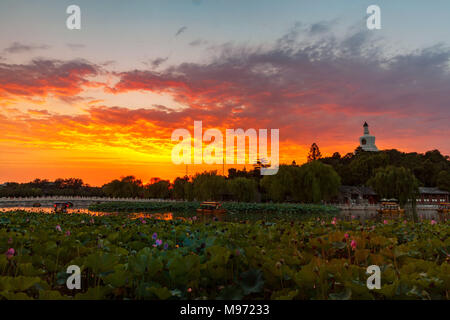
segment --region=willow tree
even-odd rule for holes
[[[314,161],[300,166],[299,174],[296,178],[298,185],[298,192],[297,197],[301,202],[318,203],[323,200],[328,201],[338,194],[341,181],[341,179],[332,166],[324,164],[318,161]]]
[[[217,174],[217,171],[206,171],[202,173],[198,173],[193,177],[193,181],[192,183],[193,187],[192,191],[195,199],[203,201],[208,200],[222,200],[223,196],[227,191],[227,186],[226,182],[225,177]]]
[[[264,175],[260,182],[261,188],[265,191],[266,195],[266,200],[270,200],[276,202],[282,202],[286,200],[294,198],[296,191],[298,187],[295,183],[295,178],[298,174],[299,167],[286,165],[280,165],[277,174],[273,175]]]
[[[253,202],[256,200],[258,191],[256,180],[242,177],[236,177],[238,178],[231,179],[227,181],[229,191],[232,195],[234,200],[242,202]]]
[[[329,165],[324,164],[318,161],[314,161],[301,166],[285,165],[281,165],[277,174],[272,176],[264,176],[261,182],[261,186],[266,192],[269,200],[280,202],[287,200],[309,203],[318,203],[323,200],[328,201],[338,194],[340,183],[340,177],[333,168]]]
[[[379,168],[375,171],[375,175],[368,180],[368,185],[372,187],[377,194],[383,198],[394,198],[398,199],[400,206],[404,207],[406,203],[410,200],[413,208],[413,217],[416,222],[417,220],[416,205],[416,200],[418,193],[419,182],[412,172],[408,169],[403,167],[388,166],[383,168]]]

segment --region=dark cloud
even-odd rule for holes
[[[163,57],[158,57],[160,58],[153,59],[147,62],[144,62],[144,64],[149,65],[153,68],[157,68],[162,64],[168,60],[168,57],[162,58]]]
[[[8,47],[3,50],[6,52],[12,54],[19,53],[30,52],[38,50],[43,50],[48,49],[51,47],[47,45],[28,45],[17,42],[14,42]]]
[[[175,37],[179,36],[179,35],[187,30],[187,26],[181,26],[183,27],[179,28],[175,34]]]
[[[450,78],[449,70],[450,50],[442,45],[388,56],[377,38],[365,30],[356,30],[340,38],[335,36],[323,25],[306,26],[298,23],[271,48],[265,49],[226,44],[214,60],[203,63],[186,63],[166,68],[163,72],[141,71],[137,70],[120,74],[120,80],[112,91],[146,90],[171,94],[176,101],[187,106],[191,114],[187,119],[197,116],[202,120],[202,115],[214,124],[280,128],[291,139],[312,139],[323,132],[340,135],[366,120],[377,126],[380,133],[405,137],[413,132],[421,133],[425,130],[440,130],[441,134],[448,133]],[[429,122],[424,121],[431,116],[442,120]],[[434,140],[442,143],[441,135],[435,135]],[[315,28],[314,36],[307,36]],[[409,127],[407,133],[401,127]],[[302,135],[297,135],[301,127]],[[331,138],[324,134],[323,139]]]
[[[191,46],[195,47],[204,45],[208,44],[208,41],[201,39],[197,39],[192,41],[188,44]]]
[[[114,60],[108,60],[99,64],[103,67],[106,67],[112,65],[113,65],[117,62]]]
[[[330,22],[322,21],[320,22],[314,23],[309,26],[308,29],[309,33],[314,35],[318,34],[322,34],[330,31],[332,27],[332,25],[336,22],[334,21]]]
[[[391,140],[396,143],[390,147],[420,151],[426,146],[439,148],[446,154],[450,154],[450,146],[448,141],[450,116],[448,102],[450,87],[450,49],[442,44],[407,52],[387,53],[382,41],[366,30],[351,30],[343,37],[336,37],[324,22],[321,26],[297,23],[271,46],[255,47],[227,43],[210,48],[216,51],[214,57],[201,63],[184,63],[159,70],[135,70],[114,74],[120,78],[114,86],[105,88],[107,92],[116,93],[145,90],[170,95],[178,103],[186,107],[182,110],[157,105],[150,108],[130,109],[119,107],[97,106],[88,108],[85,116],[51,116],[55,123],[67,122],[67,127],[76,122],[85,131],[85,125],[91,124],[124,126],[123,130],[137,131],[144,122],[152,123],[152,130],[159,130],[159,137],[170,136],[170,131],[177,127],[189,128],[195,120],[203,120],[204,126],[228,128],[280,128],[280,140],[308,147],[315,140],[321,145],[335,146],[337,142],[344,144],[356,144],[363,122],[367,121],[376,135],[379,148]],[[55,95],[66,102],[73,102],[83,85],[91,85],[86,78],[99,73],[99,67],[85,61],[35,60],[25,65],[0,64],[0,96],[40,96]],[[166,58],[157,58],[148,63],[153,67],[161,66]]]

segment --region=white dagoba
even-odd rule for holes
[[[360,143],[360,147],[365,151],[379,151],[376,145],[375,144],[375,136],[369,134],[369,130],[367,122],[365,122],[363,126],[364,130],[364,135],[359,138]]]

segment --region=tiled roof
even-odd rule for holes
[[[419,187],[419,193],[422,194],[429,194],[444,195],[448,195],[449,193],[449,192],[442,190],[436,187]]]

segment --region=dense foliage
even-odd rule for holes
[[[319,159],[323,157],[322,156],[319,148],[317,144],[315,143],[313,143],[310,148],[310,150],[307,157],[307,162],[311,162]]]
[[[387,221],[383,223],[352,221],[310,219],[305,221],[288,221],[282,220],[233,223],[171,220],[130,219],[123,215],[94,217],[76,214],[42,214],[15,212],[0,215],[0,298],[9,299],[259,299],[449,299],[450,277],[449,253],[450,249],[449,224],[426,221],[416,224],[400,221]],[[369,290],[366,286],[366,267],[374,264],[381,267],[381,289]],[[68,290],[66,286],[68,265],[79,265],[82,273],[81,290]]]
[[[421,186],[432,187],[439,187],[440,189],[450,191],[450,160],[448,156],[444,156],[437,150],[429,151],[424,154],[416,153],[405,153],[395,150],[386,150],[378,152],[373,152],[357,151],[356,154],[350,153],[342,157],[339,153],[335,153],[332,157],[322,158],[321,162],[331,165],[341,177],[343,185],[367,185],[367,181],[374,176],[376,169],[389,166],[402,167],[410,170],[419,181]]]
[[[92,187],[84,183],[81,179],[73,178],[67,179],[57,179],[53,181],[37,179],[31,182],[25,183],[19,183],[11,182],[7,183],[3,186],[0,186],[0,197],[21,197],[57,195],[60,196],[103,196],[104,194],[102,188],[96,187]]]
[[[281,165],[276,175],[266,176],[261,180],[261,185],[267,194],[267,198],[273,201],[282,202],[288,200],[297,202],[312,203],[318,203],[324,200],[328,201],[339,193],[340,178],[331,166],[323,164],[318,161],[313,161],[301,166],[291,165]]]
[[[372,187],[379,196],[383,198],[394,198],[398,199],[401,206],[403,206],[411,199],[416,199],[418,192],[418,188],[419,182],[411,172],[410,170],[402,167],[389,166],[385,168],[379,168],[375,170],[375,175],[368,181],[368,185]]]
[[[266,166],[260,161],[250,171],[230,168],[227,177],[220,175],[215,171],[204,172],[188,177],[177,177],[173,183],[156,178],[144,185],[142,181],[132,176],[116,179],[106,184],[101,188],[91,187],[83,183],[82,179],[58,179],[53,182],[38,179],[29,183],[8,183],[0,187],[0,197],[21,196],[65,195],[96,196],[127,197],[191,200],[218,200],[278,202],[289,201],[315,203],[332,199],[338,192],[340,184],[354,186],[373,184],[377,172],[389,167],[406,168],[417,180],[419,186],[436,187],[450,192],[450,161],[448,156],[444,156],[437,150],[429,151],[424,154],[412,153],[403,153],[396,150],[386,150],[378,152],[366,152],[359,149],[342,157],[338,152],[331,157],[322,158],[318,146],[313,144],[310,154],[310,161],[300,167],[293,161],[291,165],[281,165],[277,174],[273,176],[261,176],[260,168]],[[405,179],[399,188],[409,188]]]

